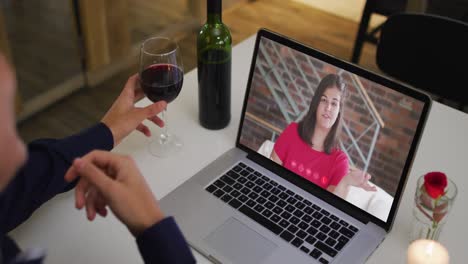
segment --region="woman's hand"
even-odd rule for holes
[[[149,128],[142,123],[146,118],[161,127],[164,126],[164,123],[157,115],[166,108],[166,102],[161,101],[142,108],[136,107],[134,106],[135,102],[143,98],[144,94],[138,82],[138,74],[135,74],[129,78],[121,93],[101,121],[109,127],[113,135],[114,141],[114,146],[118,145],[121,141],[124,138],[134,130],[136,129],[148,137],[151,136]]]
[[[151,226],[163,219],[163,214],[160,209],[157,201],[135,163],[131,158],[104,151],[93,151],[81,158],[75,160],[70,168],[65,175],[65,179],[70,182],[80,177],[77,185],[75,189],[75,198],[76,208],[79,209],[86,207],[87,216],[90,221],[94,220],[97,213],[104,217],[107,215],[107,205],[120,221],[124,223],[133,235],[136,236]]]
[[[351,167],[347,175],[346,174],[342,180],[343,181],[347,184],[347,185],[361,188],[367,191],[377,191],[377,188],[369,183],[369,181],[371,177],[371,175],[367,173],[364,173],[363,171],[356,168]]]

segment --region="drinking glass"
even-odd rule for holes
[[[179,48],[176,42],[166,37],[152,37],[143,42],[140,49],[140,65],[139,74],[140,84],[147,98],[153,102],[157,102],[163,100],[170,104],[179,94],[183,84],[183,66]],[[158,137],[153,137],[149,145],[149,150],[152,155],[159,157],[167,157],[180,150],[183,145],[179,138],[175,135],[169,132],[168,128],[167,107],[161,114],[161,118],[165,124],[163,129]]]

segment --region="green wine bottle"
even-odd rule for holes
[[[231,116],[231,57],[232,41],[229,29],[222,21],[222,0],[207,0],[207,21],[202,27],[198,35],[197,40],[198,81],[199,97],[199,121],[202,126],[209,129],[221,129],[225,127],[229,124]]]

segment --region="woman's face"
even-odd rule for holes
[[[339,89],[333,86],[326,89],[320,99],[320,102],[317,109],[316,116],[317,121],[316,124],[317,127],[325,129],[329,129],[332,127],[336,120],[340,111],[341,93]]]

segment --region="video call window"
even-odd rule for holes
[[[240,143],[271,159],[313,183],[336,194],[386,222],[418,123],[423,106],[421,102],[390,89],[267,39],[261,39],[241,134]]]

